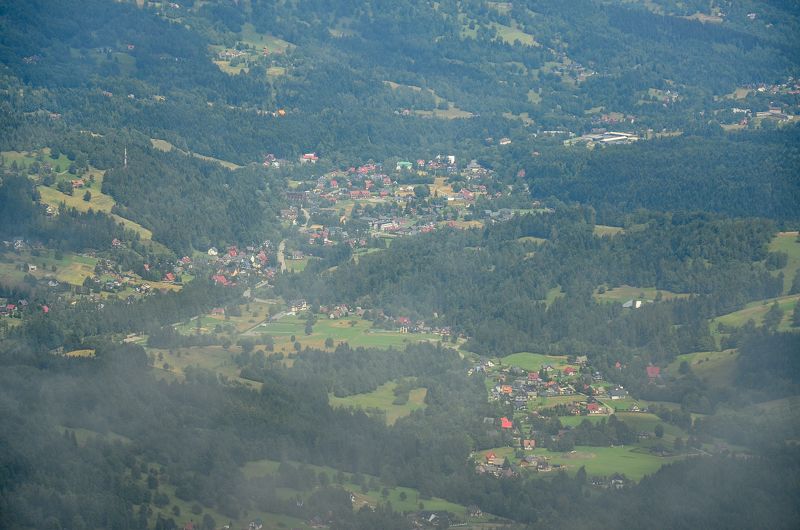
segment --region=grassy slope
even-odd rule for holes
[[[422,388],[416,389],[410,393],[409,401],[404,405],[393,405],[392,403],[395,398],[393,392],[397,385],[393,380],[379,387],[373,392],[340,398],[335,397],[332,393],[329,396],[329,403],[334,407],[359,407],[364,408],[371,407],[375,407],[386,411],[386,421],[388,425],[393,425],[397,419],[408,415],[414,410],[425,407],[424,401],[427,389]]]
[[[797,242],[798,232],[782,232],[772,240],[769,246],[771,252],[781,251],[785,252],[790,256],[786,267],[780,271],[774,271],[773,276],[777,276],[780,272],[784,272],[784,286],[783,295],[788,294],[794,276],[800,267],[800,243]]]
[[[234,163],[195,153],[192,153],[192,156],[208,161],[216,162],[230,169],[238,169],[242,167]],[[151,139],[151,142],[154,148],[168,152],[176,148],[169,142],[165,140]],[[178,149],[182,153],[187,155],[190,154]]]
[[[418,499],[418,491],[408,488],[398,487],[390,490],[389,498],[395,511],[417,511],[419,502],[423,502],[426,510],[446,510],[464,517],[466,513],[465,507],[437,498],[426,500]],[[343,486],[354,493],[356,497],[353,508],[358,509],[365,503],[373,507],[384,500],[378,491],[371,491],[366,495],[361,494],[361,487],[349,482],[350,474],[346,474],[346,479]],[[257,477],[276,472],[280,462],[265,460],[256,462],[249,462],[241,469],[247,478]],[[318,474],[322,472],[328,474],[331,484],[335,484],[335,477],[338,470],[325,466],[306,465]],[[405,492],[407,497],[405,501],[400,499],[401,492]],[[474,521],[485,521],[488,515],[481,519],[470,519]],[[301,494],[301,498],[307,498],[308,494]],[[370,476],[365,474],[365,480],[370,480]]]

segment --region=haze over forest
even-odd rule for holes
[[[800,6],[781,0],[522,0],[513,2],[394,0],[197,0],[190,4],[136,0],[11,0],[0,3],[0,528],[56,530],[209,530],[466,528],[532,530],[566,528],[798,528],[800,521]]]

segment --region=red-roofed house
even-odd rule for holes
[[[574,375],[576,372],[576,370],[575,369],[571,367],[568,367],[563,370],[563,373],[568,376]]]
[[[501,419],[501,427],[505,429],[509,429],[513,428],[513,423],[510,421],[505,417],[504,417],[502,418]]]
[[[596,403],[592,403],[587,405],[587,409],[588,413],[592,414],[596,414],[600,413],[599,406],[600,405]]]
[[[172,273],[167,273],[164,278],[163,281],[163,282],[168,283],[173,283],[174,281],[174,277]]]
[[[49,313],[49,307],[45,305],[44,304],[43,309],[46,314]]]
[[[654,367],[650,366],[652,367],[647,367],[647,371],[648,375],[650,378],[654,378],[658,377],[660,372],[660,368],[658,367]]]

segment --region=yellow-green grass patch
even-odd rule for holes
[[[192,156],[208,161],[218,163],[230,169],[238,169],[244,167],[234,163],[203,155],[196,153],[191,153]],[[151,142],[154,148],[168,152],[175,149],[186,155],[190,154],[179,149],[169,142],[165,140],[151,139]]]
[[[83,428],[72,428],[61,425],[56,426],[57,431],[61,434],[66,430],[75,433],[75,436],[78,443],[83,445],[89,437],[99,437],[99,438],[111,441],[118,440],[123,443],[130,443],[133,441],[128,438],[112,432],[103,433]]]
[[[780,306],[784,311],[784,319],[779,329],[791,329],[789,320],[791,317],[791,312],[800,298],[800,293],[794,295],[779,297],[775,299],[770,299],[765,305],[765,301],[755,301],[747,304],[744,309],[716,318],[715,320],[729,326],[739,327],[747,323],[748,320],[753,319],[757,325],[760,325],[771,306],[773,301],[777,300]]]
[[[646,475],[652,474],[663,465],[684,457],[658,457],[642,452],[633,452],[631,446],[601,447],[575,446],[575,451],[588,454],[594,454],[596,458],[580,459],[565,458],[560,454],[550,457],[549,465],[558,464],[570,467],[566,473],[574,475],[580,467],[584,466],[589,477],[597,476],[607,477],[617,472],[632,480],[640,480]],[[648,447],[656,442],[648,439]]]
[[[541,90],[542,89],[530,89],[527,96],[529,101],[533,104],[538,104],[541,102],[542,98],[540,94]]]
[[[253,24],[249,22],[243,24],[241,34],[242,38],[240,42],[247,44],[254,48],[258,53],[262,53],[264,47],[266,46],[268,52],[272,54],[276,51],[283,53],[290,47],[290,43],[281,39],[268,34],[264,34],[258,33]]]
[[[732,350],[726,350],[719,352],[703,352],[697,353],[691,363],[692,372],[701,379],[707,378],[712,381],[721,386],[733,386],[738,373],[737,366],[738,351]]]
[[[566,356],[547,356],[540,354],[525,352],[520,352],[502,358],[501,361],[504,365],[512,366],[518,366],[527,371],[536,372],[540,372],[542,364],[552,364],[556,370],[562,369],[569,366],[566,360]]]
[[[781,251],[787,253],[789,257],[786,266],[779,271],[774,271],[772,276],[776,276],[782,271],[784,275],[784,287],[783,294],[788,294],[792,281],[800,266],[800,243],[797,242],[798,232],[781,232],[770,242],[769,249],[772,252]]]
[[[622,227],[618,227],[601,225],[595,225],[593,232],[595,235],[600,236],[608,235],[612,236],[616,235],[620,233],[624,233],[624,229]]]
[[[605,293],[600,294],[595,290],[594,298],[604,301],[612,301],[625,302],[629,300],[638,300],[644,303],[648,300],[654,300],[659,290],[654,287],[635,287],[627,285],[613,288],[607,288]],[[662,296],[664,300],[676,298],[688,298],[689,294],[678,294],[661,290]]]
[[[556,298],[563,297],[566,295],[561,290],[561,286],[559,285],[549,290],[545,301],[548,308],[553,303]]]
[[[340,398],[335,397],[331,392],[329,396],[329,402],[332,407],[361,407],[362,409],[375,408],[385,411],[385,418],[388,425],[393,425],[400,418],[407,416],[414,410],[425,408],[424,400],[427,392],[426,388],[419,388],[411,391],[408,402],[403,405],[394,405],[393,402],[396,398],[393,392],[397,385],[393,380],[380,386],[373,392]]]
[[[261,383],[240,378],[239,375],[240,369],[231,357],[240,353],[241,349],[235,345],[226,350],[220,346],[207,346],[175,349],[171,355],[168,349],[148,349],[148,353],[156,356],[154,367],[154,375],[158,378],[166,377],[170,381],[174,379],[183,380],[185,369],[190,366],[203,368],[228,377],[229,380],[236,380],[257,389],[261,389]],[[169,365],[169,369],[162,368],[165,362]],[[158,358],[159,352],[164,360]]]
[[[95,357],[95,350],[89,349],[84,349],[82,350],[76,350],[66,353],[65,356],[70,357]]]

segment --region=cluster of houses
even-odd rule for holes
[[[575,394],[575,388],[563,379],[578,374],[576,368],[568,367],[556,374],[553,364],[544,364],[539,372],[525,372],[521,367],[515,366],[506,371],[500,373],[496,376],[498,383],[489,391],[490,400],[497,401],[503,398],[508,402],[513,402],[515,410],[526,410],[528,400],[538,397],[550,397]],[[495,365],[490,359],[482,358],[475,367],[469,369],[468,374],[477,373],[487,373],[487,368]],[[560,381],[546,381],[539,374],[553,372]]]
[[[226,252],[221,253],[216,247],[210,247],[206,254],[216,259],[210,260],[202,260],[203,264],[211,266],[217,271],[212,280],[226,286],[237,285],[233,278],[238,276],[244,278],[254,275],[270,278],[276,274],[277,269],[269,265],[268,253],[271,247],[271,242],[267,240],[259,246],[249,245],[243,250],[235,246],[229,246]],[[175,273],[181,273],[177,269],[180,265],[176,266]],[[186,265],[191,266],[189,261]]]

